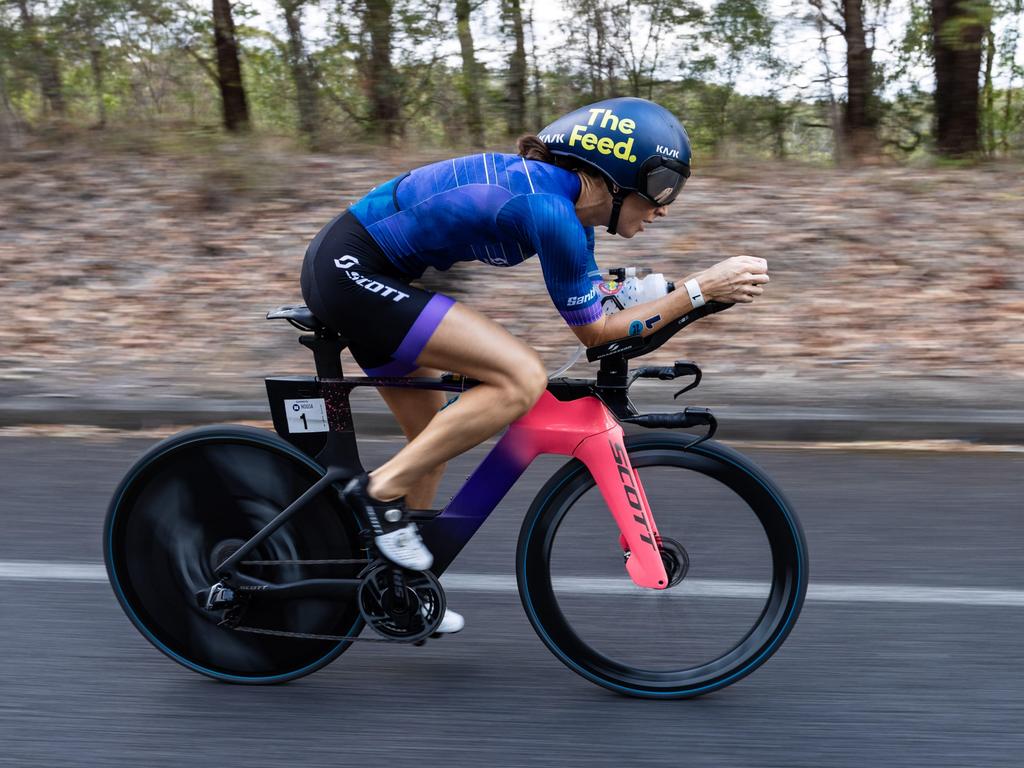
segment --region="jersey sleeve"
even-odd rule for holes
[[[548,292],[556,308],[570,326],[586,325],[600,319],[602,311],[594,281],[600,279],[593,252],[593,228],[583,228],[576,216],[572,203],[560,195],[542,193],[514,196],[498,211],[497,220],[499,226],[513,230],[515,235],[530,242],[540,261]]]
[[[594,227],[587,227],[584,229],[587,245],[589,252],[589,269],[588,274],[592,281],[598,282],[603,279],[603,274],[596,263],[595,256],[595,248],[596,244],[595,231]]]

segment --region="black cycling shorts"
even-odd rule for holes
[[[349,350],[368,376],[403,376],[418,368],[417,358],[446,313],[455,302],[450,297],[409,285],[410,276],[403,274],[388,258],[354,215],[346,211],[323,228],[307,249],[301,273],[301,291],[306,304],[319,320],[348,340]]]

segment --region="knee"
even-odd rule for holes
[[[539,356],[534,353],[529,355],[525,355],[517,364],[511,378],[511,393],[510,402],[519,416],[530,410],[547,388],[548,379],[546,370]]]

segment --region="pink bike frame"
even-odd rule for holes
[[[623,430],[608,408],[595,395],[561,402],[549,390],[545,392],[531,410],[514,422],[439,515],[423,525],[423,535],[435,556],[434,572],[439,574],[444,570],[533,460],[543,452],[576,457],[589,469],[620,531],[619,543],[626,557],[626,571],[637,586],[665,590],[668,580],[660,552],[658,531],[639,477],[632,467],[625,449]]]

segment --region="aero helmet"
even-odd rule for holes
[[[614,235],[623,199],[631,192],[635,192],[656,205],[668,205],[677,197],[690,173],[691,146],[686,131],[671,112],[655,103],[641,98],[624,97],[604,100],[580,108],[555,120],[539,133],[539,137],[552,153],[572,165],[580,165],[598,171],[605,179],[613,196],[613,207],[607,231]]]

